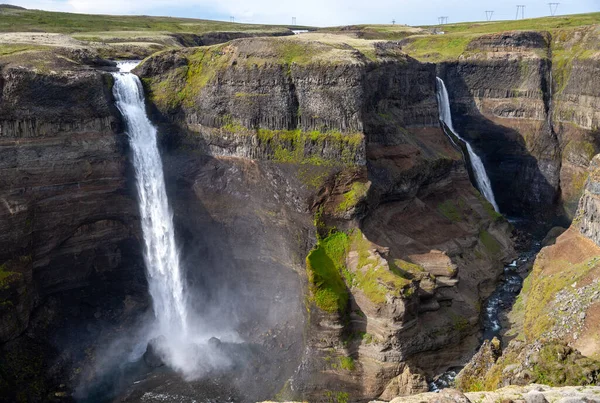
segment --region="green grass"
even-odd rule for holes
[[[554,324],[553,319],[548,315],[549,309],[549,305],[554,299],[557,293],[562,290],[572,290],[569,285],[576,282],[600,264],[600,258],[594,257],[586,261],[575,265],[564,262],[564,268],[556,273],[548,274],[544,274],[541,267],[535,264],[532,272],[525,281],[524,289],[520,295],[526,295],[526,300],[521,299],[519,303],[518,309],[524,309],[524,332],[527,340],[535,340],[543,334],[551,329]]]
[[[356,270],[349,275],[352,285],[362,291],[369,300],[376,304],[384,304],[387,300],[387,295],[398,297],[408,296],[410,293],[411,280],[390,269],[388,270],[370,253],[371,243],[364,238],[360,230],[355,229],[350,236],[350,249],[358,252],[358,261]]]
[[[459,222],[463,220],[463,217],[461,212],[455,204],[453,200],[447,200],[437,206],[437,210],[445,217],[449,219],[450,221],[455,222]]]
[[[475,36],[462,34],[447,34],[445,35],[436,35],[416,36],[411,38],[409,43],[403,47],[403,50],[413,57],[421,61],[434,62],[439,62],[447,60],[457,60],[459,56],[466,51],[467,46]]]
[[[573,58],[584,58],[591,57],[599,49],[589,44],[583,44],[580,40],[572,41],[566,40],[575,35],[580,35],[575,32],[600,24],[600,13],[592,13],[548,18],[544,18],[490,22],[474,22],[443,25],[444,35],[413,35],[407,39],[407,43],[403,48],[408,54],[422,61],[435,62],[457,60],[460,55],[467,55],[480,52],[474,50],[468,51],[468,46],[471,41],[483,35],[512,31],[522,31],[526,30],[541,31],[549,31],[553,37],[552,43],[553,71],[555,86],[560,90],[566,84],[570,71],[571,62]],[[538,52],[541,57],[546,55],[542,52]],[[434,27],[423,27],[429,29]]]
[[[340,368],[349,371],[353,371],[357,368],[356,367],[354,360],[352,357],[341,357],[340,360]]]
[[[453,24],[448,24],[443,26],[443,31],[447,33],[491,33],[515,30],[534,30],[538,31],[545,30],[551,30],[563,28],[572,28],[597,24],[600,24],[600,13],[594,13],[580,14],[552,17],[548,17],[518,20],[508,20],[489,22],[469,22]]]
[[[22,274],[17,272],[12,271],[7,267],[10,266],[6,263],[0,266],[0,289],[9,289],[12,283],[22,278]]]
[[[499,213],[495,210],[493,206],[479,191],[475,190],[476,195],[480,202],[483,206],[487,214],[492,220],[497,221],[501,220],[503,219],[503,215]]]
[[[4,56],[8,56],[20,53],[33,51],[46,50],[50,49],[50,47],[43,46],[39,45],[15,44],[0,44],[0,57]]]
[[[349,293],[342,277],[342,273],[345,268],[345,261],[349,246],[349,239],[346,233],[341,232],[337,232],[318,242],[316,248],[311,251],[306,259],[308,279],[310,284],[312,297],[316,305],[321,309],[326,312],[332,313],[345,311],[348,303]]]
[[[501,250],[501,244],[488,232],[484,230],[480,232],[479,236],[479,240],[490,254],[494,255],[498,255]]]
[[[36,10],[28,10],[0,7],[0,32],[40,32],[63,33],[69,34],[87,32],[126,31],[138,31],[184,33],[202,33],[218,31],[237,32],[283,32],[288,31],[288,26],[283,25],[275,26],[271,25],[243,24],[209,20],[167,17],[98,15],[55,12]]]
[[[401,259],[394,259],[390,264],[390,270],[399,276],[408,279],[420,278],[428,274],[422,266],[412,263],[406,261]]]
[[[411,280],[392,270],[388,270],[379,260],[370,253],[371,243],[364,238],[360,230],[354,229],[349,235],[343,232],[336,232],[319,241],[315,249],[311,251],[306,260],[312,299],[319,308],[327,312],[344,312],[347,306],[349,295],[348,288],[355,288],[363,292],[365,296],[375,304],[384,304],[387,300],[387,296],[406,297],[412,293]],[[346,257],[351,250],[358,252],[358,261],[356,270],[351,271],[346,265]]]
[[[365,198],[369,189],[369,184],[360,182],[354,182],[351,187],[349,191],[343,194],[344,200],[338,205],[337,210],[339,212],[344,212],[354,207],[361,201]]]

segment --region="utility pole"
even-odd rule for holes
[[[235,21],[235,17],[234,16],[230,16],[230,22],[234,23]]]
[[[394,18],[392,21],[392,25],[395,25],[396,20]]]
[[[517,21],[519,18],[519,14],[521,14],[521,19],[524,19],[525,5],[517,5],[517,12],[516,17]]]
[[[548,3],[548,4],[550,8],[550,12],[552,17],[554,17],[556,14],[558,7],[560,3],[554,2],[550,2],[552,3]]]
[[[486,14],[486,18],[488,22],[492,20],[494,12],[493,10],[486,10],[485,12]]]
[[[442,25],[447,24],[448,20],[448,17],[446,16],[440,16],[439,18],[438,16],[438,21],[440,25]]]
[[[294,25],[295,27],[296,23],[296,17],[292,17],[292,25]]]

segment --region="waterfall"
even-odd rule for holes
[[[497,213],[499,212],[499,208],[496,202],[489,178],[487,174],[481,158],[475,153],[470,143],[463,138],[454,130],[450,108],[450,103],[448,93],[444,82],[441,78],[437,77],[437,94],[439,113],[439,118],[458,139],[465,143],[469,156],[477,187],[483,195],[492,205]]]
[[[113,74],[115,80],[113,91],[117,106],[124,118],[133,154],[133,162],[135,170],[143,236],[145,248],[144,257],[149,288],[159,333],[169,339],[171,335],[184,341],[187,331],[187,312],[181,266],[175,239],[173,220],[166,192],[162,163],[157,144],[157,131],[146,115],[143,91],[140,80],[133,74],[129,72],[137,63],[127,62],[119,64],[120,72]]]

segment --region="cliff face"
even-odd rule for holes
[[[598,328],[598,309],[600,302],[598,279],[599,269],[600,240],[598,233],[598,167],[600,156],[595,156],[590,165],[588,179],[572,226],[537,255],[532,271],[526,279],[521,292],[510,314],[511,333],[517,337],[510,342],[503,352],[487,359],[484,351],[479,352],[457,378],[457,386],[464,390],[490,390],[509,385],[525,385],[535,382],[557,385],[596,385],[600,368],[600,350],[596,340]]]
[[[199,245],[208,244],[231,252],[218,254],[211,248],[201,251],[209,263],[191,269],[193,277],[206,278],[218,274],[231,279],[231,294],[253,304],[236,304],[236,309],[248,310],[247,319],[258,323],[265,335],[249,332],[243,321],[232,319],[243,338],[265,345],[274,333],[281,344],[295,347],[278,353],[287,364],[279,371],[280,386],[289,379],[279,396],[303,396],[315,402],[349,395],[355,399],[425,390],[426,375],[460,362],[476,342],[480,301],[490,293],[504,261],[513,254],[507,225],[471,186],[459,152],[454,149],[439,127],[435,94],[435,66],[407,58],[395,45],[331,44],[332,38],[320,37],[319,42],[299,38],[238,40],[222,46],[161,53],[137,68],[148,92],[153,117],[164,134],[166,174],[174,204],[176,223],[185,235],[184,255],[193,256]],[[302,323],[306,323],[306,340],[302,342]],[[300,307],[303,299],[309,309],[306,314]],[[265,295],[261,303],[256,302],[257,295]]]
[[[502,211],[509,215],[539,216],[554,213],[572,218],[586,179],[586,168],[591,158],[598,150],[596,135],[598,118],[594,108],[597,102],[595,82],[592,78],[597,70],[597,60],[590,56],[599,49],[595,27],[547,32],[513,32],[483,35],[470,41],[464,52],[457,61],[441,63],[439,70],[449,90],[457,130],[468,139],[482,155]]]
[[[128,181],[125,136],[117,134],[120,126],[110,92],[110,75],[90,70],[75,62],[68,62],[54,55],[31,53],[28,58],[29,63],[14,63],[4,58],[1,70],[0,135],[0,230],[0,279],[1,283],[0,326],[2,395],[16,400],[15,393],[25,393],[22,397],[35,402],[45,390],[43,367],[56,358],[56,349],[63,349],[63,361],[74,360],[75,342],[55,337],[54,328],[68,329],[87,321],[96,322],[104,320],[106,311],[123,303],[126,293],[144,296],[143,285],[137,229],[137,207]],[[31,369],[40,362],[42,367],[31,371],[19,369],[18,361],[32,359]],[[81,305],[87,300],[90,308],[74,313],[68,306]],[[93,329],[81,332],[81,340],[97,335]],[[91,297],[94,292],[104,294],[105,298]],[[54,371],[61,371],[64,366],[58,365]]]

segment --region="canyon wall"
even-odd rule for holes
[[[0,166],[2,173],[0,184],[0,280],[1,284],[0,329],[1,394],[9,401],[39,401],[50,381],[44,377],[71,376],[61,372],[74,370],[67,363],[78,360],[74,357],[80,342],[97,338],[100,328],[124,313],[126,295],[133,295],[131,306],[145,306],[145,288],[138,236],[138,216],[135,198],[131,191],[126,142],[111,96],[111,76],[54,55],[45,54],[44,67],[54,69],[40,72],[41,61],[30,55],[29,62],[3,60],[1,72],[0,135]],[[53,375],[47,375],[46,368],[59,357],[63,364],[55,364]]]
[[[158,125],[167,185],[195,312],[225,341],[231,333],[253,346],[257,357],[231,389],[249,398],[304,398],[314,401],[394,397],[424,391],[430,377],[467,360],[478,345],[481,303],[495,287],[504,263],[515,256],[509,225],[472,186],[460,150],[454,148],[439,126],[435,90],[436,74],[446,80],[457,130],[472,143],[486,164],[502,212],[507,215],[576,218],[571,229],[540,257],[528,288],[549,273],[554,285],[553,250],[575,247],[571,265],[588,264],[597,242],[595,173],[586,169],[597,148],[597,61],[581,49],[595,49],[594,30],[585,28],[563,33],[528,32],[482,35],[470,43],[460,59],[433,64],[420,62],[404,54],[402,44],[353,41],[353,46],[328,37],[238,39],[227,44],[159,52],[136,69],[146,89],[150,118]],[[0,337],[4,344],[0,353],[2,394],[15,401],[24,384],[36,382],[25,397],[37,402],[65,380],[73,388],[85,362],[95,361],[94,340],[115,334],[147,306],[134,187],[124,127],[113,105],[110,74],[91,69],[75,57],[42,52],[37,59],[26,53],[2,61],[0,128],[1,197],[2,201]],[[527,305],[522,298],[515,312],[529,318],[530,338],[554,329],[536,326],[542,305]],[[24,375],[15,375],[23,363],[19,355],[40,365]],[[592,370],[593,365],[569,349],[564,356]],[[590,177],[577,216],[574,208]],[[586,341],[590,331],[578,330],[577,339]],[[592,315],[586,306],[581,327]],[[256,383],[256,372],[270,383]],[[151,392],[162,386],[143,384]]]
[[[234,290],[244,283],[248,300],[272,321],[246,316],[259,322],[264,334],[252,334],[238,327],[243,337],[263,345],[274,332],[283,345],[297,345],[304,334],[303,348],[284,353],[280,397],[304,397],[312,401],[327,401],[349,395],[355,399],[411,393],[427,389],[426,378],[464,360],[476,345],[481,301],[490,294],[505,261],[514,255],[508,225],[471,185],[460,152],[454,148],[439,126],[435,89],[435,66],[418,62],[404,55],[394,43],[366,49],[339,48],[324,41],[300,41],[293,39],[244,39],[213,47],[165,52],[148,59],[137,70],[149,95],[151,115],[163,132],[165,169],[174,203],[176,224],[187,237],[185,249],[190,252],[207,242],[230,252],[213,259],[214,251],[201,249],[211,263],[208,270],[228,277]],[[287,289],[285,300],[271,290]],[[306,325],[289,327],[289,317]],[[235,296],[246,298],[243,292],[234,291]],[[262,304],[256,301],[257,295],[264,295]],[[251,309],[239,303],[236,309]]]
[[[439,71],[449,90],[457,130],[470,141],[482,155],[502,211],[509,216],[557,216],[572,220],[587,177],[587,165],[599,148],[597,132],[598,125],[597,98],[598,91],[593,77],[598,71],[598,61],[590,55],[599,50],[595,27],[584,27],[579,29],[557,30],[550,32],[520,31],[481,35],[470,41],[465,51],[457,60],[440,62]]]

